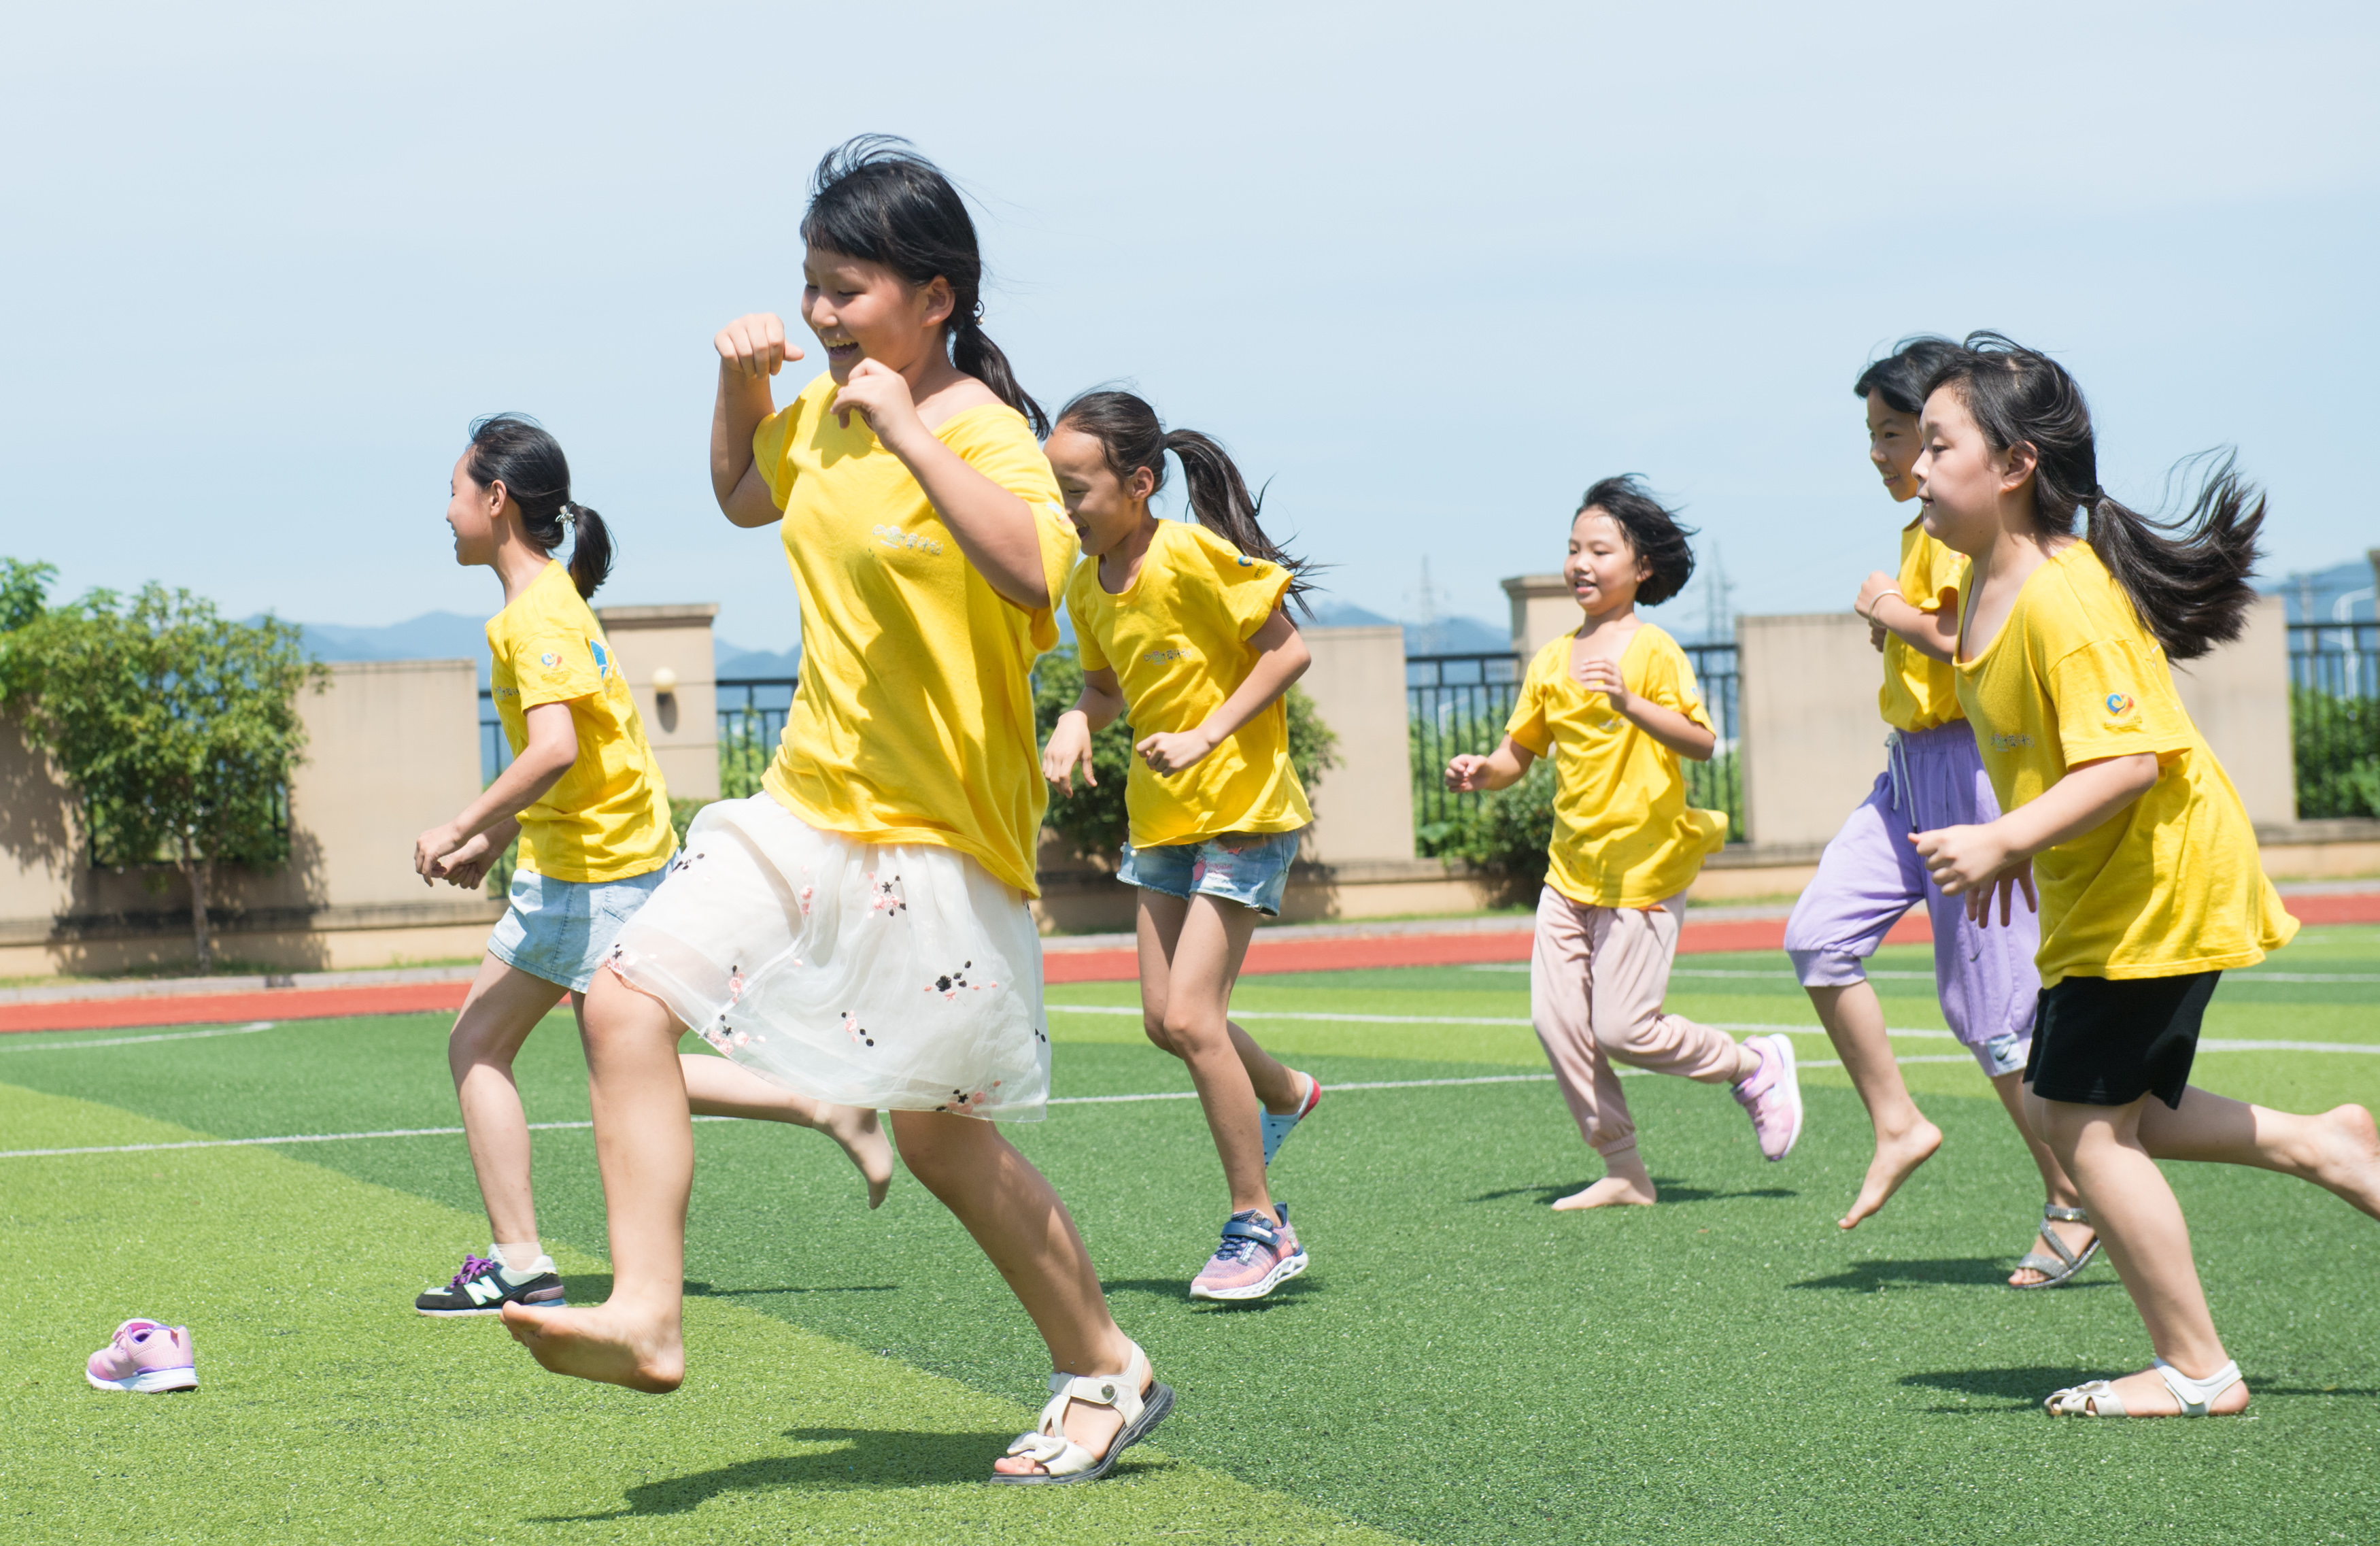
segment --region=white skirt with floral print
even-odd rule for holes
[[[934,845],[870,846],[809,826],[767,793],[709,806],[697,816],[666,879],[618,934],[605,963],[625,981],[658,999],[722,1053],[813,1098],[868,1109],[946,1111],[1007,1121],[1043,1117],[1050,1067],[1038,937],[1024,898],[964,853]]]

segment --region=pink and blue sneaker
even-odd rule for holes
[[[1773,1163],[1786,1157],[1796,1144],[1803,1126],[1803,1112],[1792,1045],[1784,1034],[1749,1038],[1743,1044],[1755,1052],[1759,1061],[1755,1073],[1733,1087],[1734,1099],[1745,1109],[1751,1119],[1756,1139],[1766,1159]]]
[[[119,1324],[110,1344],[91,1355],[85,1373],[91,1385],[99,1390],[154,1394],[197,1388],[194,1350],[187,1328],[167,1326],[152,1319],[135,1318]]]
[[[1253,1209],[1233,1213],[1225,1224],[1218,1249],[1190,1284],[1191,1297],[1211,1300],[1242,1301],[1264,1297],[1281,1284],[1305,1272],[1309,1260],[1289,1223],[1286,1205],[1276,1200],[1273,1207],[1280,1219],[1278,1226]]]
[[[1318,1106],[1322,1091],[1318,1080],[1305,1074],[1308,1084],[1307,1091],[1295,1111],[1287,1114],[1276,1114],[1268,1111],[1260,1111],[1264,1163],[1269,1167],[1287,1136]]]

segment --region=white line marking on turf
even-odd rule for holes
[[[1230,1016],[1236,1020],[1282,1020],[1401,1025],[1438,1025],[1529,1028],[1533,1022],[1525,1017],[1478,1017],[1245,1010],[1234,1008]],[[1786,1032],[1806,1035],[1824,1035],[1822,1027],[1744,1022],[1712,1022],[1712,1029],[1733,1031]],[[1143,1010],[1130,1006],[1048,1004],[1048,1013],[1140,1016]],[[1888,1032],[1890,1036],[1929,1039],[1953,1039],[1953,1032],[1938,1029],[1897,1029]]]
[[[189,1140],[171,1142],[0,1151],[0,1159],[212,1149],[438,1136],[461,1136],[466,1130],[458,1126],[362,1132],[262,1137],[234,1139]],[[592,1121],[531,1123],[527,1126],[533,1131],[592,1129]],[[698,1123],[735,1121],[732,1117],[698,1115],[690,1119]]]
[[[239,1027],[193,1031],[113,1038],[92,1041],[0,1046],[0,1051],[18,1053],[80,1049],[242,1035],[275,1029],[276,1022],[261,1021]]]

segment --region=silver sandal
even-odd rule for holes
[[[2190,1379],[2162,1358],[2153,1360],[2153,1369],[2177,1400],[2181,1417],[2207,1417],[2211,1403],[2243,1378],[2234,1359],[2204,1381]],[[2045,1400],[2045,1408],[2051,1416],[2101,1418],[2168,1415],[2129,1412],[2108,1381],[2101,1379],[2055,1392]]]
[[[2038,1236],[2049,1246],[2055,1256],[2045,1255],[2037,1251],[2026,1254],[2017,1264],[2017,1271],[2031,1270],[2045,1274],[2045,1282],[2010,1285],[2018,1289],[2034,1289],[2057,1286],[2069,1281],[2089,1265],[2099,1250],[2101,1242],[2095,1226],[2092,1241],[2078,1255],[2048,1226],[2054,1223],[2091,1223],[2086,1211],[2079,1208],[2046,1205],[2043,1211],[2043,1226]]]

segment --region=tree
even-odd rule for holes
[[[43,605],[50,567],[0,559],[0,705],[19,714],[29,743],[48,752],[82,800],[86,834],[94,862],[122,866],[170,863],[182,874],[190,895],[195,957],[200,972],[212,969],[208,914],[216,870],[225,863],[272,869],[288,858],[285,793],[306,740],[294,699],[303,686],[322,689],[328,671],[303,653],[299,628],[268,616],[251,625],[223,619],[209,601],[152,583],[129,600],[98,589],[63,608]]]

